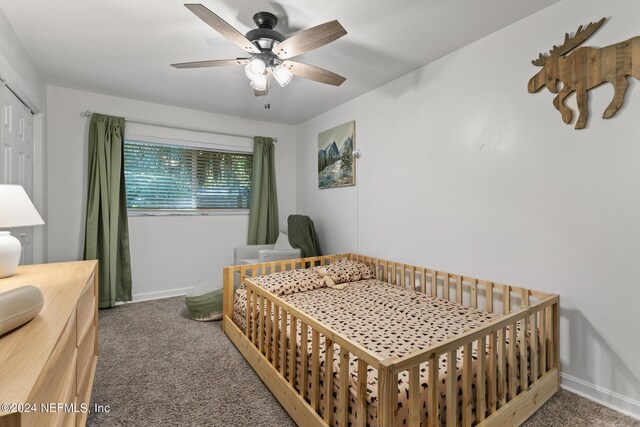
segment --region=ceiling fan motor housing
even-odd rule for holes
[[[273,29],[277,24],[278,20],[274,14],[267,12],[258,12],[253,17],[253,19],[258,28],[251,30],[246,33],[246,38],[252,42],[257,47],[262,50],[271,50],[278,44],[286,39],[286,37],[277,31]]]
[[[253,20],[258,27],[259,28],[265,28],[274,29],[277,24],[278,20],[277,16],[269,12],[261,11],[263,12],[258,12],[253,16]]]

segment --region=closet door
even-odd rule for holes
[[[33,201],[34,166],[33,115],[29,109],[4,85],[0,90],[1,109],[0,170],[0,183],[7,184],[18,184],[22,186]],[[19,239],[23,246],[20,265],[32,264],[34,252],[33,243],[34,232],[32,227],[10,229],[11,234]]]

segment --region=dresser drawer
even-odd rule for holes
[[[77,405],[75,405],[77,401],[76,391],[77,383],[77,377],[75,371],[75,367],[77,363],[77,357],[78,353],[76,348],[73,359],[73,366],[71,367],[71,371],[69,375],[69,382],[66,389],[65,394],[64,402],[72,404],[61,416],[61,421],[60,425],[64,427],[71,426],[75,425]]]
[[[90,370],[86,378],[82,381],[80,391],[77,397],[78,407],[84,403],[85,404],[90,405],[91,401],[91,391],[93,384],[94,376],[93,365],[92,361],[90,365]],[[78,413],[76,419],[77,423],[77,427],[85,427],[86,422],[88,415],[87,413]]]
[[[40,410],[40,404],[65,403],[73,403],[75,399],[75,390],[77,386],[76,377],[76,362],[77,358],[76,339],[76,316],[73,312],[59,340],[45,365],[33,389],[29,402],[38,405],[38,412],[25,414],[25,425],[39,426],[46,425],[60,425],[65,414],[57,412],[47,413]]]
[[[73,357],[76,346],[76,317],[75,312],[73,312],[57,344],[46,363],[44,368],[33,389],[31,397],[31,402],[39,403],[44,402],[56,402],[62,394],[65,382],[64,377],[69,369],[67,369],[73,362]]]
[[[61,394],[54,400],[43,402],[50,409],[45,410],[41,405],[36,413],[24,414],[27,421],[26,415],[29,415],[28,422],[25,422],[25,426],[35,426],[33,427],[48,426],[54,427],[59,426],[65,426],[74,419],[75,409],[73,405],[76,401],[75,390],[76,383],[75,366],[77,355],[77,351],[74,347],[74,351],[71,358],[72,362],[60,384]]]
[[[79,404],[83,403],[88,404],[90,403],[91,395],[91,391],[93,384],[95,375],[96,361],[95,357],[88,357],[87,359],[88,363],[82,375],[85,376],[82,378],[78,377],[78,391],[77,395]]]
[[[61,425],[64,427],[76,427],[78,416],[80,413],[73,412],[70,412],[66,413]],[[76,404],[75,408],[79,408],[80,407]]]
[[[77,304],[77,338],[76,336],[78,347],[85,336],[85,334],[89,327],[95,323],[95,308],[94,275],[92,275],[83,290]]]
[[[95,354],[95,327],[92,323],[78,347],[77,378],[77,393],[81,398],[85,398],[81,393],[83,386],[89,379],[93,361]]]
[[[83,360],[86,365],[82,374],[83,378],[78,375],[78,392],[77,399],[78,405],[84,404],[89,405],[91,402],[91,395],[92,387],[94,382],[96,365],[97,360],[94,354],[88,351],[93,347],[87,343],[82,343],[87,345],[88,353]],[[77,427],[85,427],[88,414],[86,413],[78,413],[76,419],[77,423]],[[78,366],[80,370],[81,363],[79,359]],[[89,336],[92,331],[94,330],[90,330]],[[83,345],[83,352],[85,351]]]

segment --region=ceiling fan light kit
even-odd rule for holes
[[[281,87],[285,87],[292,79],[293,75],[287,68],[280,64],[273,68],[272,72],[275,79],[280,85]]]
[[[245,66],[245,72],[247,76],[252,81],[264,75],[266,71],[266,65],[260,58],[255,58]]]
[[[184,4],[188,9],[215,30],[251,55],[247,58],[201,61],[171,64],[176,69],[239,65],[245,65],[245,71],[256,96],[268,95],[271,74],[282,88],[291,82],[293,75],[322,83],[339,86],[347,79],[342,76],[318,67],[289,60],[289,59],[325,45],[343,36],[347,33],[337,20],[331,21],[286,37],[274,29],[279,19],[274,14],[267,12],[258,12],[252,18],[258,27],[243,35],[220,17],[201,4]]]
[[[253,79],[251,79],[250,85],[254,90],[259,91],[265,91],[267,90],[268,82],[268,77],[266,73],[261,75],[257,76]]]

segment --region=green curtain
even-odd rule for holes
[[[276,242],[279,232],[279,226],[275,168],[275,150],[272,138],[262,137],[254,137],[254,143],[250,207],[248,239],[248,245],[271,244]]]
[[[90,121],[88,143],[89,164],[88,171],[88,193],[86,219],[84,256],[86,260],[99,259],[99,308],[113,307],[117,301],[130,301],[132,284],[129,245],[129,239],[123,158],[125,122],[123,118],[93,114]]]

